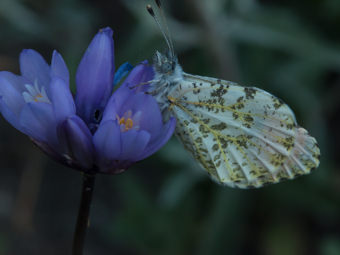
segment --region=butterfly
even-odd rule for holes
[[[244,87],[229,81],[185,73],[182,69],[174,52],[170,37],[166,35],[152,9],[150,5],[146,7],[158,24],[170,49],[164,54],[157,51],[154,57],[155,78],[151,83],[151,93],[157,101],[164,116],[173,116],[177,119],[176,134],[184,146],[207,172],[213,180],[220,184],[240,188],[257,188],[284,180],[293,179],[298,176],[308,174],[320,164],[320,151],[316,139],[309,135],[307,131],[298,125],[293,112],[282,100],[261,89],[253,87]],[[160,9],[160,1],[156,1],[157,5]]]

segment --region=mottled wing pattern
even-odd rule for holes
[[[183,143],[186,149],[192,153],[213,179],[219,183],[233,187],[246,188],[257,187],[287,179],[292,179],[300,175],[306,174],[319,165],[320,152],[316,140],[308,135],[307,131],[297,125],[294,114],[290,108],[279,99],[268,93],[257,88],[239,86],[234,83],[217,79],[185,74],[182,82],[178,84],[176,89],[167,96],[171,103],[170,111],[177,119],[176,133]]]

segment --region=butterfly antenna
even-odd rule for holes
[[[174,56],[172,44],[168,36],[165,32],[162,25],[161,24],[159,20],[155,14],[155,13],[151,5],[147,5],[146,8],[149,14],[152,16],[160,30],[165,40],[171,54],[171,56]]]
[[[165,27],[166,33],[167,34],[171,49],[170,50],[172,57],[174,57],[174,47],[170,32],[167,21],[166,16],[163,10],[162,5],[160,0],[155,0],[155,2],[157,6],[160,11],[160,15],[162,19],[162,21]]]

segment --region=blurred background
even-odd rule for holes
[[[340,255],[340,249],[340,79],[340,1],[336,0],[162,0],[179,60],[186,72],[232,80],[244,85],[262,88],[283,99],[295,111],[299,124],[307,129],[318,140],[322,154],[320,168],[308,176],[256,190],[239,190],[219,186],[211,181],[184,150],[175,137],[161,150],[151,157],[137,164],[122,175],[97,177],[91,214],[91,223],[86,242],[86,254],[161,255],[208,255],[213,254],[288,255],[303,254]],[[83,53],[98,29],[107,26],[114,28],[116,67],[128,60],[132,64],[151,58],[156,49],[161,50],[167,47],[153,20],[145,11],[146,0],[0,0],[0,69],[19,73],[18,56],[23,48],[34,48],[49,60],[53,49],[57,49],[63,56],[73,76]],[[81,190],[81,173],[59,165],[40,152],[30,141],[1,118],[0,129],[0,255],[69,254]]]

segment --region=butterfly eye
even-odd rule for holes
[[[163,63],[161,69],[162,67],[162,72],[164,73],[168,73],[173,71],[173,66],[172,62],[165,62]]]

